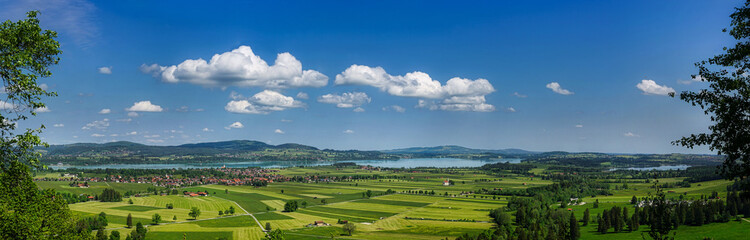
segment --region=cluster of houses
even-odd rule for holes
[[[79,177],[75,175],[66,174],[58,178],[52,178],[48,177],[34,179],[44,181],[63,181],[80,182],[86,182],[85,186],[76,186],[79,187],[88,187],[88,182],[108,182],[131,183],[151,183],[157,186],[168,187],[173,187],[192,186],[208,184],[239,185],[251,185],[256,182],[264,182],[269,183],[283,181],[289,181],[290,178],[274,173],[279,171],[271,169],[249,168],[243,169],[237,168],[221,168],[217,170],[227,174],[223,177],[212,176],[211,174],[189,177],[175,177],[170,174],[144,177],[135,177],[119,175],[110,175],[106,177]]]

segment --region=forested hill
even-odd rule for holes
[[[81,143],[61,145],[52,145],[47,148],[37,149],[43,154],[42,161],[47,163],[88,164],[127,163],[151,163],[204,162],[240,161],[252,160],[285,161],[349,160],[366,159],[391,159],[398,158],[398,155],[384,153],[376,151],[360,151],[354,150],[342,151],[325,149],[321,150],[315,147],[291,143],[272,145],[257,141],[243,140],[186,144],[175,146],[153,146],[124,141],[99,144],[95,143]]]
[[[96,155],[101,154],[108,155],[117,154],[158,156],[179,155],[198,155],[228,153],[234,153],[254,151],[262,151],[267,149],[282,150],[318,150],[316,147],[290,143],[278,145],[270,145],[259,141],[241,140],[235,140],[233,141],[211,142],[190,144],[186,144],[175,146],[154,146],[124,141],[113,142],[100,144],[96,143],[80,143],[61,145],[51,145],[49,148],[43,149],[43,154],[52,156],[59,155]]]

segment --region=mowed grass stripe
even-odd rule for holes
[[[259,221],[274,220],[280,220],[295,219],[289,216],[280,214],[273,212],[266,212],[268,213],[254,214],[254,215]]]
[[[261,190],[252,189],[239,186],[233,186],[205,185],[200,188],[207,188],[219,190],[221,191],[228,190],[231,192],[252,193],[261,194],[272,198],[288,200],[301,199],[296,196],[292,196],[278,193]]]
[[[315,211],[329,213],[347,215],[365,218],[370,218],[376,220],[382,217],[386,217],[396,215],[395,213],[384,212],[364,210],[356,210],[340,208],[322,206],[320,207],[311,208]]]
[[[272,208],[274,208],[278,210],[283,210],[286,203],[285,201],[279,200],[261,200],[262,203]]]
[[[333,219],[337,219],[346,220],[354,222],[370,222],[375,220],[377,219],[358,217],[343,214],[339,214],[324,212],[315,211],[306,209],[302,209],[304,210],[298,210],[298,212],[309,215],[314,216],[319,216]]]
[[[115,207],[114,207],[110,209],[114,209],[128,211],[133,211],[142,212],[160,209],[163,209],[161,208],[150,206],[130,205],[125,206]]]
[[[356,202],[360,203],[367,203],[380,204],[389,205],[400,206],[419,207],[423,207],[429,205],[430,203],[419,202],[403,201],[391,200],[371,199],[367,199],[358,201]]]
[[[173,204],[174,208],[190,209],[193,207],[197,207],[203,211],[212,211],[225,210],[235,205],[232,202],[219,198],[209,196],[205,197],[188,197],[172,195],[168,196],[159,196],[137,197],[131,197],[134,203],[140,205],[152,206],[161,208],[165,208],[167,204]]]

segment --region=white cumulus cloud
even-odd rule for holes
[[[213,132],[213,130],[208,128],[203,128],[202,131],[205,132]]]
[[[103,137],[106,135],[100,134],[95,133],[90,135],[93,137]]]
[[[367,94],[363,92],[348,92],[340,95],[336,94],[327,94],[319,97],[318,102],[331,104],[335,104],[339,108],[351,108],[360,106],[367,103],[371,102],[371,98]]]
[[[46,113],[51,111],[48,107],[44,106],[46,107],[36,108],[34,111],[38,113]]]
[[[309,99],[309,95],[307,93],[303,92],[300,92],[295,96],[299,99]]]
[[[546,87],[547,88],[551,89],[554,92],[563,95],[571,95],[575,93],[573,92],[562,88],[559,83],[555,82],[551,82],[547,84]]]
[[[98,67],[98,72],[102,74],[111,74],[112,72],[111,67],[100,67],[99,69]]]
[[[64,127],[64,124],[60,124],[62,123],[58,124],[54,124],[53,127]]]
[[[271,90],[265,90],[258,93],[247,99],[238,94],[234,94],[230,96],[233,100],[227,103],[225,110],[232,113],[253,114],[267,114],[273,111],[282,111],[291,108],[297,108],[305,106],[302,102],[298,101],[293,98]]]
[[[280,129],[276,129],[275,128],[274,133],[279,134],[284,134],[286,133],[282,130]]]
[[[440,82],[431,78],[427,73],[416,71],[408,73],[404,75],[390,75],[381,67],[372,67],[360,65],[352,65],[341,73],[336,76],[335,84],[340,85],[366,85],[378,88],[382,91],[395,96],[442,100],[443,101],[433,101],[435,107],[428,107],[433,110],[464,111],[494,111],[495,107],[485,102],[455,103],[457,98],[473,98],[473,100],[485,100],[484,96],[496,91],[488,80],[480,78],[475,80],[456,77],[449,79],[444,85]],[[477,106],[467,106],[474,103]]]
[[[163,108],[160,106],[152,104],[151,101],[142,101],[134,103],[134,105],[126,109],[127,111],[134,112],[162,112]]]
[[[659,95],[666,96],[670,93],[675,92],[673,88],[662,85],[657,84],[656,82],[652,80],[647,80],[645,79],[636,85],[637,88],[643,92],[643,94],[650,95]]]
[[[0,100],[0,109],[4,110],[11,109],[15,109],[16,107],[16,105],[12,103],[3,101],[4,100]]]
[[[350,129],[347,129],[343,131],[343,133],[348,134],[353,134],[354,132],[354,131]]]
[[[244,128],[244,125],[242,123],[238,122],[235,122],[225,127],[225,129],[229,130],[232,129],[237,129]]]
[[[102,109],[97,113],[102,114],[107,114],[111,113],[111,109],[110,109],[104,108],[106,109]]]
[[[690,80],[679,80],[677,81],[678,83],[687,85],[691,84],[695,82],[703,82],[705,81],[702,76],[698,75],[693,75]]]
[[[106,118],[102,120],[96,120],[83,126],[81,129],[84,130],[98,129],[100,130],[108,128],[110,126],[109,119]]]
[[[152,74],[163,81],[171,83],[183,82],[210,87],[225,87],[229,86],[250,87],[281,88],[306,87],[321,87],[327,85],[328,77],[319,72],[312,70],[303,70],[301,62],[288,52],[278,54],[274,64],[270,65],[254,53],[250,46],[241,46],[231,51],[215,55],[208,61],[201,59],[188,59],[177,65],[163,66],[156,64],[140,66],[142,72]]]
[[[484,96],[467,96],[463,97],[456,96],[445,99],[441,102],[422,100],[420,99],[418,103],[417,108],[425,108],[431,110],[458,111],[490,112],[494,111],[496,109],[493,105],[485,103],[486,101]]]

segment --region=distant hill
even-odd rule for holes
[[[142,155],[160,156],[165,155],[183,155],[206,154],[229,153],[260,151],[268,149],[274,149],[278,150],[283,149],[318,150],[317,148],[299,144],[290,143],[278,145],[270,145],[259,141],[241,140],[235,140],[231,141],[211,142],[202,143],[186,144],[175,146],[153,146],[125,141],[112,142],[108,143],[79,143],[60,145],[52,145],[48,148],[41,149],[44,155],[83,155],[102,154],[109,155],[119,153],[133,155],[133,154]]]
[[[382,151],[382,152],[394,154],[437,154],[441,155],[456,154],[478,154],[489,153],[507,155],[523,155],[536,154],[537,152],[528,151],[520,149],[512,149],[514,148],[493,150],[485,149],[476,149],[468,148],[460,146],[452,145],[444,145],[446,146],[424,147],[416,147],[399,149],[387,150]]]

